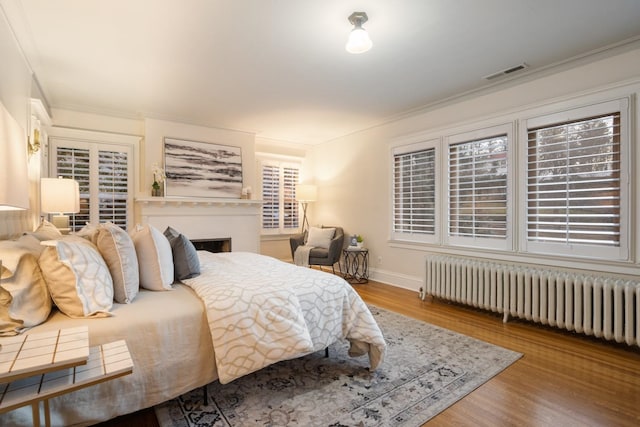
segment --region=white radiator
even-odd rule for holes
[[[640,345],[640,282],[636,279],[623,278],[610,274],[572,271],[546,266],[532,266],[514,263],[482,260],[448,255],[434,255],[427,258],[425,287],[423,298],[428,295],[504,314],[504,323],[512,316],[609,340]]]

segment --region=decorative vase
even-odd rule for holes
[[[164,188],[161,186],[157,188],[152,187],[152,190],[151,195],[154,197],[163,197],[164,195]]]

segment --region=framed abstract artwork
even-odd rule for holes
[[[241,147],[222,145],[164,137],[164,159],[166,179],[166,197],[241,198],[243,180]]]

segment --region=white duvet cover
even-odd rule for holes
[[[351,342],[350,356],[359,356],[368,353],[371,369],[376,369],[383,359],[386,345],[381,332],[367,306],[349,284],[340,277],[320,271],[288,264],[272,258],[252,253],[237,252],[229,253],[213,253],[199,251],[201,266],[201,276],[182,281],[192,288],[204,302],[212,337],[219,380],[223,384],[279,361],[294,358],[323,349],[339,339],[347,339]]]

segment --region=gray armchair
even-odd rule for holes
[[[329,249],[319,248],[314,248],[310,251],[309,258],[309,265],[327,266],[331,266],[334,274],[335,274],[334,264],[340,260],[344,242],[344,230],[340,227],[323,226],[322,228],[335,228],[335,233],[333,238],[331,241]],[[304,245],[307,237],[307,232],[299,234],[290,237],[290,244],[292,256],[293,256],[298,246]]]

